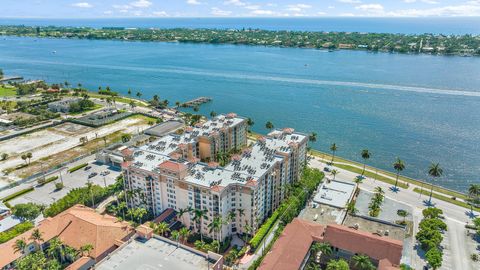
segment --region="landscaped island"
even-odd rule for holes
[[[428,34],[414,35],[379,33],[339,32],[276,31],[252,29],[231,30],[219,29],[187,29],[183,28],[169,29],[143,29],[139,28],[129,29],[121,27],[96,29],[85,27],[62,27],[0,26],[0,35],[9,36],[51,37],[58,38],[103,39],[142,41],[183,42],[221,44],[238,44],[304,48],[343,49],[406,53],[423,53],[445,55],[480,56],[480,37],[469,35],[440,35]]]

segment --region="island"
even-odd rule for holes
[[[54,38],[103,39],[130,41],[147,41],[170,42],[248,45],[320,49],[334,50],[338,49],[347,50],[362,50],[374,52],[380,52],[443,55],[472,56],[480,56],[480,37],[473,35],[412,34],[372,33],[348,32],[331,32],[293,31],[277,31],[254,29],[196,29],[176,28],[172,29],[108,27],[102,28],[76,27],[59,27],[53,26],[39,27],[19,25],[5,26],[0,26],[0,36],[20,36]]]

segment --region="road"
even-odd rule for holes
[[[443,244],[445,249],[444,263],[440,269],[475,269],[469,255],[475,252],[475,245],[474,241],[471,237],[467,237],[465,226],[467,222],[471,222],[471,218],[469,214],[469,210],[453,204],[432,198],[432,203],[437,207],[443,210],[448,229],[444,236]],[[394,192],[390,189],[391,185],[371,178],[366,178],[360,186],[361,189],[371,191],[378,186],[382,187],[385,191],[385,196],[391,199],[410,205],[414,210],[412,214],[415,226],[414,233],[418,230],[418,224],[422,217],[421,210],[427,207],[423,200],[428,200],[428,196],[422,195],[413,191],[416,185],[410,184],[409,189],[401,189],[397,192]],[[334,168],[339,172],[336,176],[336,180],[347,181],[352,181],[358,174],[336,167]],[[412,266],[416,269],[421,269],[425,263],[423,259],[416,253],[412,253],[413,257],[410,259]],[[322,169],[327,165],[318,158],[310,159],[310,166],[316,168]]]

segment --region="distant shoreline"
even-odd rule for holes
[[[250,29],[235,30],[178,28],[166,29],[144,28],[107,27],[99,29],[84,27],[71,27],[9,26],[0,26],[0,36],[19,36],[43,38],[57,38],[103,40],[140,41],[215,44],[247,45],[276,47],[322,49],[331,51],[338,50],[352,50],[408,54],[424,54],[448,56],[480,56],[480,39],[473,35],[445,35],[423,34],[412,35],[400,34],[376,33],[342,32],[289,31],[282,31]]]

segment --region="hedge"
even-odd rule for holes
[[[280,215],[281,210],[283,213],[283,203],[267,220],[260,228],[254,236],[249,242],[249,243],[253,249],[256,249],[263,239],[268,233],[277,220]]]
[[[60,177],[56,176],[51,176],[53,177],[50,177],[46,179],[43,182],[43,178],[40,178],[37,182],[39,183],[37,184],[44,185],[53,181],[57,180]]]
[[[79,165],[78,165],[69,169],[68,172],[71,173],[72,173],[85,167],[89,164],[88,163],[84,163]]]
[[[29,221],[25,222],[18,224],[12,228],[4,232],[1,232],[0,235],[0,244],[4,243],[25,232],[29,230],[34,227],[33,223]]]
[[[2,201],[5,203],[11,200],[16,198],[17,197],[32,191],[35,189],[32,187],[30,187],[16,192],[8,196],[3,198]]]

